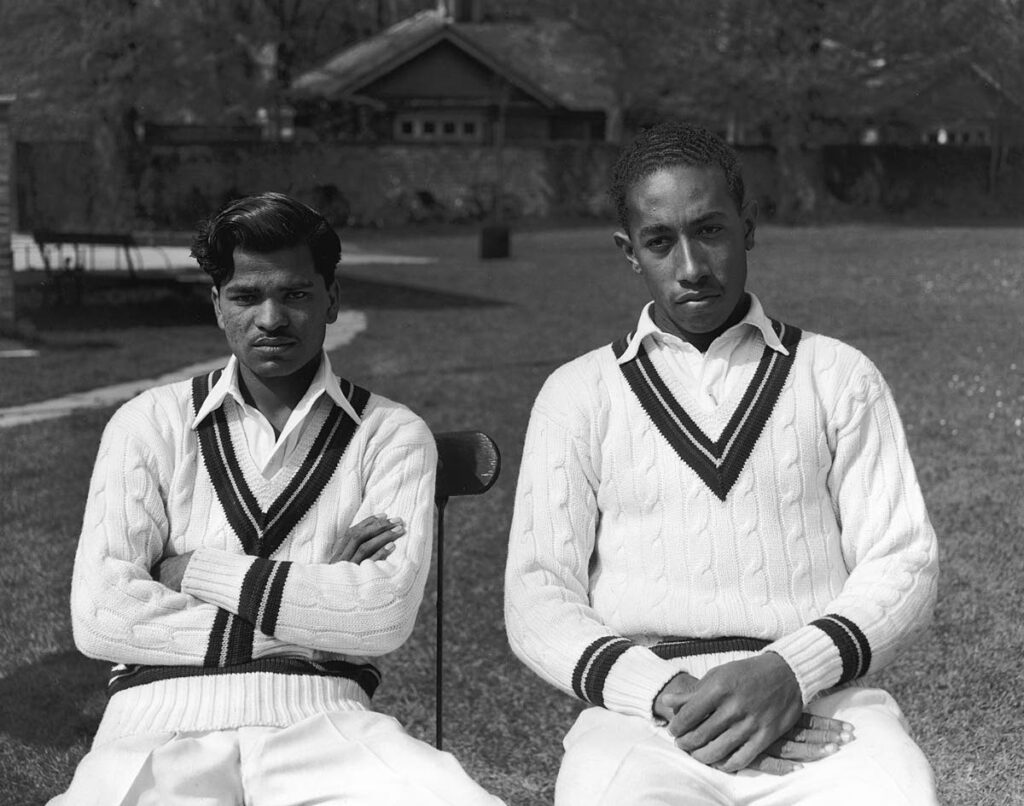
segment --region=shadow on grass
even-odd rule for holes
[[[73,649],[49,655],[0,679],[0,732],[30,744],[52,747],[68,747],[94,734],[105,706],[105,689],[110,663],[88,659]]]
[[[38,288],[28,287],[19,290],[19,313],[30,321],[36,332],[43,336],[47,333],[100,331],[144,327],[163,328],[213,325],[215,321],[207,286],[202,283],[178,284],[166,278],[144,278],[134,281],[126,277],[112,280],[109,276],[95,279],[86,276],[80,295],[75,298],[53,298]],[[466,294],[349,276],[340,276],[344,307],[358,308],[424,310],[499,307],[509,304],[498,300]]]

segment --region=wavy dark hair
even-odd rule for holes
[[[231,201],[215,215],[200,224],[192,244],[191,254],[210,277],[218,289],[233,276],[234,268],[233,254],[236,249],[261,253],[291,248],[305,243],[310,249],[315,269],[329,287],[333,283],[341,252],[340,238],[323,216],[311,207],[282,193],[266,192]]]
[[[679,165],[704,167],[720,167],[724,172],[729,192],[739,211],[743,207],[745,191],[741,165],[735,150],[717,135],[702,127],[683,123],[665,122],[645,130],[620,152],[612,171],[612,179],[609,191],[620,225],[628,232],[628,212],[626,198],[630,188],[643,179],[663,168]]]

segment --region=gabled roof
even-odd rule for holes
[[[891,116],[925,120],[937,116],[942,117],[953,123],[959,120],[982,119],[994,119],[1007,116],[1020,118],[1024,113],[1021,104],[1000,85],[989,73],[976,63],[965,58],[957,58],[948,61],[931,74],[919,76],[917,81],[890,88],[879,107]]]
[[[451,43],[547,107],[562,107],[573,110],[600,110],[611,105],[612,99],[599,43],[580,34],[567,23],[555,21],[530,22],[459,23],[453,21],[437,9],[420,12],[341,52],[319,67],[302,74],[293,83],[292,88],[297,94],[333,97],[354,97],[369,84],[443,41]]]

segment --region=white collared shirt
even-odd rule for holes
[[[695,399],[705,411],[712,411],[727,398],[740,374],[734,370],[748,362],[759,362],[765,345],[785,355],[789,354],[779,339],[758,298],[750,292],[750,306],[742,320],[718,336],[704,353],[693,345],[679,337],[665,332],[656,325],[652,316],[653,302],[648,304],[641,313],[634,336],[617,363],[622,364],[634,358],[642,342],[647,339],[647,349],[659,352],[666,365],[683,380],[692,391]]]
[[[245,401],[238,382],[238,361],[234,355],[230,358],[221,376],[210,392],[191,424],[193,430],[208,415],[223,405],[229,395],[238,406],[241,424],[250,456],[265,478],[270,479],[282,468],[302,437],[310,414],[324,393],[358,423],[361,419],[342,391],[325,351],[318,370],[306,392],[293,410],[280,434],[276,436],[270,422],[259,410]]]

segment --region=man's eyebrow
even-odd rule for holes
[[[672,232],[672,228],[665,224],[653,224],[642,227],[638,232],[638,237],[642,239],[656,235]]]

